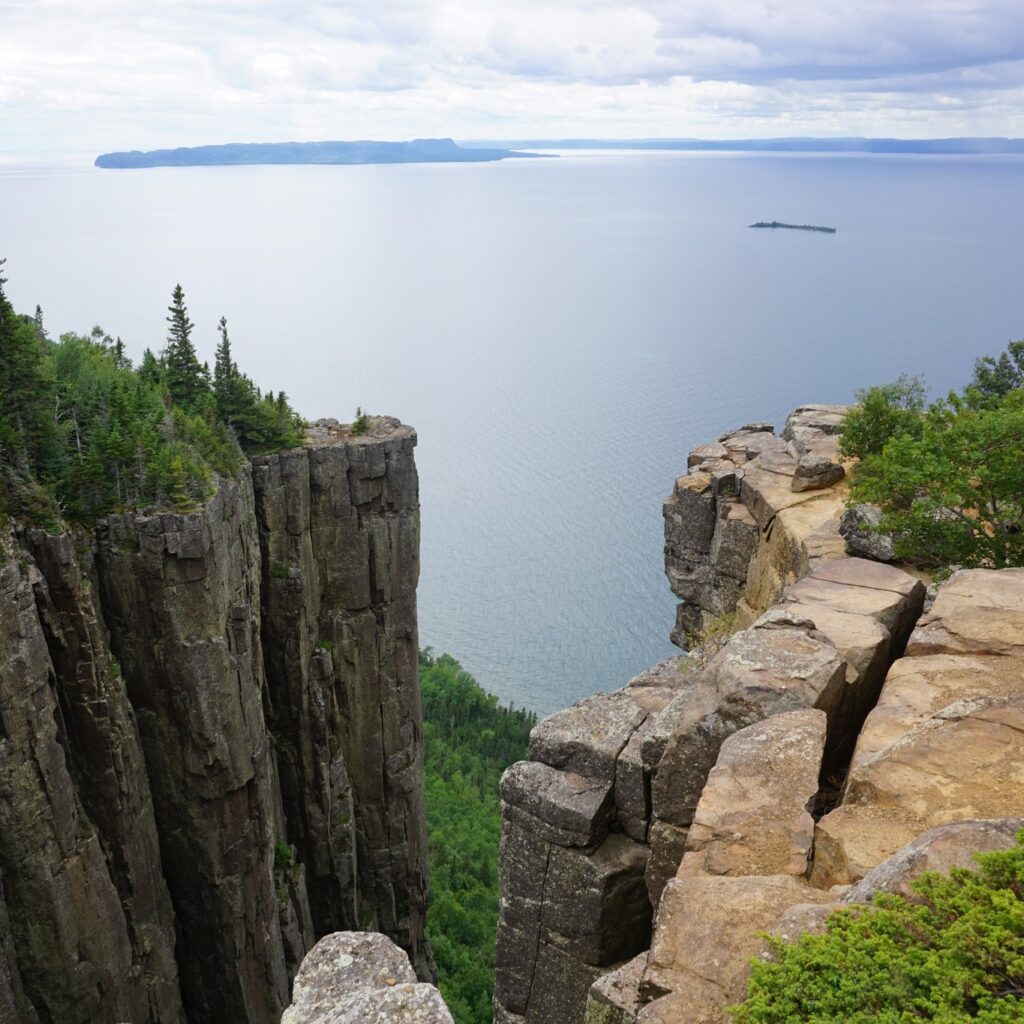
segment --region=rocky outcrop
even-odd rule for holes
[[[432,984],[418,983],[407,954],[380,933],[340,932],[323,937],[306,956],[296,976],[292,1004],[284,1013],[280,1024],[453,1024],[451,1016],[439,992]]]
[[[820,887],[857,881],[904,844],[931,827],[963,819],[1024,816],[1024,569],[962,571],[940,587],[935,602],[911,637],[905,658],[889,673],[877,707],[869,717],[860,736],[840,805],[817,824],[814,881]]]
[[[304,865],[314,927],[318,933],[358,927],[383,930],[409,952],[420,977],[431,978],[434,970],[424,934],[427,876],[421,761],[422,730],[419,698],[416,593],[419,570],[419,513],[417,476],[413,459],[415,432],[397,422],[378,419],[375,431],[354,437],[323,426],[314,446],[256,460],[253,471],[262,549],[263,638],[272,730],[275,735],[287,832]]]
[[[8,540],[0,569],[0,1021],[277,1024],[289,1000],[290,978],[318,934],[356,923],[387,931],[410,951],[422,974],[432,969],[424,932],[426,879],[415,611],[419,532],[413,431],[379,417],[360,438],[333,422],[316,426],[306,447],[247,466],[190,514],[111,515],[90,534],[23,530]]]
[[[686,475],[677,478],[672,495],[664,502],[665,534],[665,570],[673,591],[680,600],[672,640],[683,647],[717,623],[736,615],[736,625],[745,626],[779,599],[785,586],[819,567],[826,559],[843,557],[846,547],[837,530],[847,495],[843,468],[838,462],[838,428],[847,409],[843,406],[801,406],[790,415],[780,436],[776,436],[770,423],[752,423],[721,436],[717,442],[698,447],[688,455]]]
[[[816,810],[828,775],[841,769],[894,657],[900,653],[923,605],[924,585],[900,570],[857,559],[828,561],[746,629],[734,634],[701,670],[690,658],[671,659],[614,693],[596,695],[539,723],[531,737],[531,761],[512,766],[503,778],[502,897],[495,996],[498,1021],[580,1022],[585,1014],[625,1012],[629,979],[591,988],[597,978],[616,971],[645,947],[654,906],[658,908],[657,931],[638,995],[647,1002],[710,977],[703,962],[688,965],[669,935],[689,934],[694,905],[704,906],[703,920],[718,921],[714,907],[764,906],[749,933],[737,922],[736,952],[758,949],[758,929],[773,922],[785,905],[825,900],[807,881]],[[734,975],[728,972],[705,993],[708,1006],[718,1006]],[[708,937],[701,932],[693,956],[705,956]]]

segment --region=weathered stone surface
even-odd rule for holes
[[[812,882],[822,888],[838,883],[855,882],[913,838],[930,827],[962,819],[1024,816],[1024,696],[980,698],[960,701],[940,711],[854,769],[849,776],[842,804],[817,824]]]
[[[802,934],[821,934],[825,932],[827,919],[839,905],[839,898],[829,893],[833,897],[832,901],[820,903],[801,903],[788,907],[771,926],[768,930],[772,935],[788,943],[795,942]],[[762,949],[760,954],[763,959],[773,959],[767,944]]]
[[[845,541],[847,552],[851,555],[883,562],[891,562],[895,557],[895,544],[892,536],[879,531],[882,519],[881,511],[877,507],[865,504],[860,504],[848,508],[843,514],[839,523],[839,531]]]
[[[843,903],[868,903],[878,892],[895,893],[911,899],[916,898],[909,884],[926,872],[948,873],[953,868],[977,869],[975,854],[1013,848],[1016,844],[1016,835],[1024,826],[1024,817],[987,820],[966,820],[936,827],[925,832],[869,872],[843,898]]]
[[[174,913],[162,871],[159,841],[139,730],[120,669],[109,653],[103,624],[91,582],[93,556],[86,537],[31,530],[23,538],[39,571],[34,582],[36,604],[53,667],[55,684],[63,722],[61,741],[66,751],[69,770],[86,814],[100,836],[111,876],[120,897],[132,946],[132,969],[146,989],[149,1015],[160,1022],[181,1020],[183,1014],[175,955]]]
[[[610,782],[585,777],[574,772],[560,771],[540,762],[530,761],[515,763],[503,774],[500,789],[506,812],[513,808],[531,816],[528,820],[533,831],[554,842],[570,846],[589,846],[599,842],[607,832],[612,809],[612,787]],[[505,814],[512,820],[523,821],[519,816]]]
[[[653,907],[657,907],[666,883],[675,876],[683,857],[689,829],[655,817],[651,823],[649,831],[649,843],[651,852],[645,875],[650,903]]]
[[[845,472],[844,468],[827,456],[811,452],[807,452],[799,457],[792,479],[791,488],[795,493],[830,487],[844,478]]]
[[[628,691],[621,690],[611,693],[599,693],[580,702],[565,711],[558,712],[541,721],[533,730],[530,737],[530,752],[533,759],[563,770],[610,782],[614,781],[616,760],[630,738],[646,717],[646,713]]]
[[[584,963],[601,966],[619,962],[648,946],[651,912],[647,897],[644,874],[649,854],[647,847],[621,834],[612,834],[591,854],[559,847],[551,847],[546,877],[541,918],[542,936],[545,942],[566,952]]]
[[[363,926],[382,930],[409,952],[420,978],[432,978],[434,969],[425,937],[426,851],[422,797],[422,737],[417,655],[416,588],[419,572],[419,494],[414,457],[416,432],[389,417],[372,417],[367,433],[355,437],[343,428],[315,425],[308,447],[255,460],[253,471],[262,550],[263,648],[287,829],[306,867],[313,920],[318,933]]]
[[[274,844],[277,839],[273,769],[263,709],[264,682],[260,632],[260,554],[248,470],[235,481],[224,483],[202,509],[189,515],[113,515],[99,525],[97,563],[105,618],[139,723],[160,835],[162,860],[179,927],[179,965],[185,1009],[199,1021],[247,1016],[253,1024],[275,1024],[287,1002],[288,983],[273,875]]]
[[[935,602],[914,631],[906,648],[909,655],[938,654],[964,654],[1007,655],[1024,659],[1024,568],[999,570],[963,570],[955,574],[939,589]]]
[[[1024,695],[1024,665],[1018,659],[975,655],[951,655],[939,654],[904,658],[895,662],[889,670],[878,702],[867,718],[858,738],[851,766],[855,768],[898,740],[941,709],[962,699],[975,697]]]
[[[587,965],[556,947],[542,942],[537,952],[537,965],[529,1004],[524,1015],[526,1024],[553,1024],[557,1022],[568,1024],[582,1024],[586,1010],[588,992],[601,973],[601,968]]]
[[[687,1020],[722,1021],[724,1008],[743,998],[751,958],[759,952],[762,942],[760,934],[771,926],[785,909],[797,904],[833,902],[831,894],[818,892],[789,876],[756,876],[738,877],[700,875],[670,880],[659,905],[657,924],[640,992],[644,998],[655,998],[670,993],[687,996]]]
[[[809,404],[799,407],[790,414],[785,424],[781,435],[785,440],[798,443],[806,450],[816,451],[833,457],[836,450],[837,435],[844,419],[851,407],[844,405]]]
[[[35,1006],[41,1020],[73,1024],[115,1024],[119,1021],[146,1019],[150,1011],[150,981],[136,968],[136,954],[117,888],[112,881],[98,834],[79,801],[61,742],[61,715],[52,682],[53,670],[26,565],[0,554],[0,877],[3,883],[3,925],[11,931],[0,935],[6,981],[2,1000],[24,1014],[13,1020],[33,1020],[36,1014],[25,1006],[26,998]]]
[[[452,1018],[437,989],[432,985],[418,984],[407,955],[385,936],[375,933],[343,932],[329,935],[319,941],[304,959],[295,979],[293,1001],[282,1017],[281,1024],[451,1024]]]
[[[603,975],[592,985],[588,997],[584,1024],[632,1024],[640,1007],[639,987],[647,959],[648,952],[644,951],[618,968]]]
[[[826,736],[826,715],[820,711],[808,709],[781,714],[738,731],[724,741],[716,763],[703,790],[686,843],[686,850],[680,869],[680,876],[701,872],[718,875],[790,875],[803,878],[808,872],[815,825],[810,813],[819,785],[819,777]]]

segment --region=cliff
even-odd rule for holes
[[[0,583],[0,1021],[266,1022],[276,1024],[289,1001],[290,979],[318,934],[356,927],[383,930],[405,949],[422,978],[433,972],[425,935],[426,875],[416,634],[419,516],[413,430],[379,417],[361,437],[330,421],[316,425],[304,449],[255,460],[192,514],[110,515],[91,532],[18,530],[5,540]]]
[[[842,407],[808,406],[793,412],[779,437],[769,424],[751,424],[693,451],[665,506],[666,572],[680,603],[673,639],[694,652],[659,664],[615,693],[595,695],[539,723],[531,737],[531,759],[510,767],[502,781],[501,911],[495,1001],[495,1024],[726,1024],[725,1007],[743,998],[750,959],[762,952],[766,930],[790,939],[815,927],[841,902],[864,901],[880,888],[896,891],[923,870],[969,864],[972,851],[1008,847],[1023,814],[1024,748],[1019,720],[1024,694],[1024,570],[978,570],[953,576],[924,615],[926,586],[903,568],[848,556],[838,527],[847,496],[835,441]]]

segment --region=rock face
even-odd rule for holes
[[[1024,816],[1024,570],[963,570],[940,587],[934,604],[910,637],[905,658],[890,671],[879,701],[860,734],[841,804],[817,823],[813,882],[821,887],[856,882],[915,836],[935,826],[960,820]]]
[[[617,1021],[632,997],[628,976],[615,973],[645,948],[654,907],[659,908],[651,960],[637,987],[641,1019],[676,1011],[673,993],[680,986],[718,1014],[760,941],[757,934],[790,905],[836,901],[807,882],[821,776],[840,768],[876,698],[891,659],[901,652],[923,606],[924,585],[898,569],[854,559],[825,562],[813,575],[794,585],[752,626],[733,635],[702,670],[686,658],[675,658],[632,680],[622,691],[594,696],[539,723],[531,738],[531,760],[509,768],[503,779],[502,897],[495,996],[497,1021],[577,1024],[585,1019]],[[721,948],[731,950],[718,981],[708,982],[709,931],[700,933],[689,953],[670,936],[689,935],[699,919],[718,924],[738,913],[736,937]],[[738,908],[761,901],[763,914],[744,917]],[[591,988],[605,974],[615,978]]]
[[[24,530],[8,540],[0,572],[0,1020],[25,1021],[277,1024],[289,1000],[290,979],[316,935],[358,922],[387,932],[409,951],[423,976],[433,970],[424,934],[426,879],[415,607],[418,566],[418,501],[411,429],[377,418],[361,438],[330,422],[316,426],[306,447],[247,466],[192,514],[108,516],[91,535]]]
[[[803,406],[791,413],[779,437],[769,423],[751,423],[689,453],[686,475],[677,478],[672,495],[664,502],[665,534],[665,568],[672,590],[680,600],[672,640],[684,648],[709,625],[735,614],[738,626],[745,626],[779,599],[786,585],[814,570],[828,559],[842,557],[846,550],[837,529],[846,498],[843,467],[837,463],[838,430],[847,409],[843,406]]]
[[[389,420],[367,435],[340,440],[328,432],[315,446],[256,460],[253,471],[262,552],[263,648],[287,831],[305,867],[312,919],[317,933],[355,927],[382,930],[409,952],[420,978],[431,978],[434,969],[424,935],[427,876],[421,761],[422,723],[419,698],[416,590],[419,572],[418,482],[413,456],[415,432]]]
[[[281,1024],[452,1024],[452,1018],[439,992],[433,985],[418,983],[407,954],[380,933],[338,932],[322,938],[305,957],[295,979],[293,1002],[281,1018]]]

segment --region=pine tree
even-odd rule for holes
[[[166,318],[169,325],[168,342],[163,354],[166,386],[173,401],[189,409],[195,409],[199,404],[201,399],[209,390],[209,375],[199,361],[191,336],[194,326],[187,313],[182,286],[177,284],[172,294],[172,305],[167,309],[170,315]]]
[[[45,350],[34,320],[18,317],[2,289],[7,280],[1,275],[5,261],[0,258],[0,397],[0,459],[22,473],[45,471],[56,452],[57,441],[54,414],[54,385]]]

